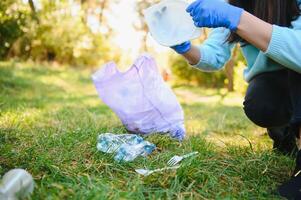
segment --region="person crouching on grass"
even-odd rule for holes
[[[244,111],[248,118],[257,125],[266,128],[269,135],[274,143],[274,148],[283,153],[294,155],[293,152],[297,150],[296,142],[296,138],[300,139],[301,131],[301,21],[300,12],[301,0],[229,0],[229,3],[219,0],[198,0],[189,5],[186,11],[191,15],[196,27],[203,27],[214,28],[206,41],[199,47],[193,45],[188,41],[180,45],[172,47],[176,52],[184,56],[191,65],[205,72],[211,72],[220,70],[231,57],[231,51],[235,44],[239,43],[247,63],[247,67],[244,71],[244,78],[249,84],[246,94],[244,104]],[[297,190],[301,189],[301,151],[297,152],[297,162],[294,179],[300,175],[300,188],[296,188]],[[280,187],[280,194],[284,196],[294,196],[296,191],[288,191]]]

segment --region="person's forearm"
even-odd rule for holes
[[[198,61],[199,63],[201,57],[200,52],[200,51],[197,47],[192,45],[191,49],[187,52],[184,54],[182,54],[185,59],[190,63],[188,64],[194,65],[198,64]]]
[[[266,51],[269,45],[272,36],[273,26],[270,24],[256,17],[245,11],[244,11],[241,17],[236,33],[242,38],[259,49],[263,51]],[[198,48],[194,46],[192,46],[190,50],[187,53],[183,54],[184,58],[192,65],[196,64],[200,61],[201,57],[200,52]]]
[[[239,36],[262,51],[264,51],[265,52],[268,48],[272,35],[273,27],[272,25],[256,17],[245,11],[244,11],[241,17],[240,22],[236,31]]]

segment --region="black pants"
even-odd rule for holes
[[[285,69],[280,71],[264,73],[256,76],[250,81],[248,89],[246,95],[244,103],[244,110],[249,119],[257,125],[268,129],[268,131],[274,129],[286,127],[289,125],[295,126],[296,128],[300,126],[301,118],[301,74],[290,70]],[[273,135],[270,135],[273,140]]]

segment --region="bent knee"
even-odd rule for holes
[[[291,116],[291,112],[286,108],[273,106],[268,104],[253,103],[249,103],[245,101],[244,104],[244,111],[247,117],[255,124],[261,127],[267,128],[274,127],[278,127],[283,126],[289,123],[290,121]]]

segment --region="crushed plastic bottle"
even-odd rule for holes
[[[98,138],[97,149],[102,152],[107,153],[116,153],[115,157],[113,158],[117,161],[132,161],[139,156],[146,156],[150,154],[156,147],[155,145],[147,141],[146,141],[141,137],[137,135],[131,134],[124,134],[118,135],[110,133],[104,133],[106,134],[101,134]]]
[[[151,142],[144,141],[143,142],[133,145],[128,144],[124,144],[121,146],[114,159],[118,161],[125,161],[127,162],[132,161],[141,155],[142,156],[146,156],[152,153],[155,148],[155,145],[150,143]]]
[[[136,135],[126,134],[118,135],[110,133],[107,133],[99,135],[98,140],[97,149],[105,153],[113,153],[117,151],[121,146],[122,145],[126,143],[131,145],[138,144],[144,141],[142,137]]]
[[[4,175],[0,185],[0,200],[16,200],[23,199],[27,197],[33,192],[34,186],[34,182],[32,176],[26,171],[22,169],[13,169],[8,172]]]

